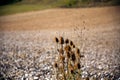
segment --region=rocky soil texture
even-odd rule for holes
[[[117,11],[120,7],[104,7],[106,8],[102,8],[70,9],[58,9],[35,12],[26,13],[0,17],[0,25],[1,23],[0,32],[0,74],[1,78],[4,77],[8,79],[8,80],[12,79],[19,80],[55,80],[54,69],[53,71],[53,66],[52,66],[55,59],[56,54],[55,53],[55,46],[54,37],[57,36],[55,37],[63,36],[64,38],[68,38],[73,41],[75,45],[76,45],[80,48],[81,52],[85,57],[82,60],[82,78],[88,77],[92,80],[94,79],[92,78],[97,78],[97,80],[106,80],[104,79],[113,80],[119,80],[120,78],[120,24],[120,17]]]

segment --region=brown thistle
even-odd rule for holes
[[[57,59],[56,57],[57,62],[54,63],[54,65],[56,73],[56,79],[59,80],[59,78],[66,80],[68,79],[77,80],[81,79],[81,77],[79,77],[79,74],[81,74],[81,69],[80,71],[81,67],[80,60],[82,56],[80,53],[80,50],[74,45],[76,44],[72,43],[74,42],[68,39],[64,39],[63,37],[58,37],[60,38],[55,37],[55,42],[60,44],[56,45],[58,46],[56,49],[57,52],[58,50],[58,54],[59,52]],[[62,76],[58,76],[61,74],[62,74]]]
[[[70,43],[71,47],[73,44],[73,42],[71,40]]]
[[[55,37],[55,42],[58,43],[59,41],[57,37]]]
[[[65,57],[65,56],[62,56],[62,60],[64,63]]]
[[[58,68],[58,65],[56,61],[54,64],[55,69],[56,68]]]
[[[66,39],[65,42],[67,45],[69,43],[69,39]]]
[[[75,45],[73,43],[73,48],[75,48]]]
[[[80,55],[80,51],[77,47],[76,52],[76,53]]]
[[[68,47],[68,51],[71,51],[71,47],[69,45]]]
[[[68,45],[64,47],[64,49],[66,52],[71,51],[71,47]]]
[[[75,73],[74,72],[74,69],[72,65],[70,64],[68,67],[71,74]]]
[[[70,56],[70,52],[67,52],[67,57],[69,60]]]
[[[74,53],[72,52],[71,58],[74,63],[76,61],[76,57]]]
[[[77,63],[77,68],[80,69],[81,67],[80,63]]]
[[[60,37],[60,44],[64,44],[64,38],[62,37]]]
[[[72,69],[70,70],[71,74],[74,74],[74,70]]]

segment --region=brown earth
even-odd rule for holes
[[[10,73],[11,75],[16,77],[18,72],[22,72],[22,69],[17,68],[19,69],[16,70],[17,65],[12,62],[21,61],[16,63],[20,65],[22,61],[23,65],[21,66],[27,66],[23,68],[25,73],[21,73],[18,78],[14,79],[17,80],[21,80],[23,74],[28,74],[26,67],[29,67],[33,68],[35,67],[31,67],[33,63],[32,61],[34,60],[35,53],[40,53],[36,59],[41,61],[36,61],[36,63],[39,63],[35,65],[40,68],[38,73],[42,73],[42,77],[44,78],[44,76],[43,75],[45,75],[43,70],[50,71],[50,75],[45,76],[49,79],[50,78],[53,68],[48,70],[46,67],[50,67],[52,66],[51,61],[52,63],[55,57],[54,53],[55,47],[53,40],[53,39],[56,35],[57,37],[62,35],[65,39],[68,38],[73,41],[78,48],[80,48],[81,53],[85,56],[84,57],[81,61],[83,66],[82,69],[85,73],[90,74],[90,76],[98,75],[97,77],[108,75],[112,76],[114,79],[111,78],[111,76],[108,80],[115,80],[119,78],[120,76],[120,6],[115,6],[117,7],[112,7],[90,8],[84,8],[62,9],[52,9],[41,11],[23,13],[5,16],[1,16],[0,19],[0,53],[4,53],[0,55],[0,61],[2,61],[3,65],[3,72],[5,72],[4,67],[7,61],[12,66],[11,72],[8,68],[7,70],[6,68],[8,76]],[[12,54],[13,53],[17,53],[17,54],[22,56],[22,54],[30,55],[31,56],[24,59],[17,58],[17,59],[12,61],[11,59],[4,58],[4,56],[8,56]],[[40,77],[40,80],[45,80],[43,78]],[[101,78],[97,79],[101,80]],[[15,68],[12,67],[14,66]]]
[[[40,11],[33,12],[21,13],[13,15],[3,16],[0,17],[0,30],[8,30],[6,31],[13,30],[39,30],[43,29],[56,30],[69,29],[73,28],[77,26],[81,27],[86,26],[87,28],[91,28],[96,27],[96,28],[101,27],[109,27],[116,26],[120,25],[120,6],[115,6],[117,7],[110,7],[92,8],[81,8],[63,9],[51,9]]]

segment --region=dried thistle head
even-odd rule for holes
[[[70,73],[73,74],[74,74],[74,69],[72,65],[71,64],[67,66],[69,66]]]
[[[68,47],[68,51],[71,51],[71,47],[69,45]]]
[[[75,48],[75,45],[73,43],[73,48]]]
[[[68,45],[67,46],[66,45],[64,49],[66,52],[71,51],[71,47]]]
[[[64,44],[64,38],[62,37],[60,37],[60,44]]]
[[[69,39],[66,39],[65,42],[67,45],[69,43]]]
[[[74,69],[72,68],[70,68],[70,73],[73,74],[74,74]]]
[[[59,41],[59,40],[56,36],[55,38],[55,42],[58,43]]]
[[[70,52],[67,52],[67,57],[69,60],[70,56]]]
[[[80,54],[80,51],[77,47],[76,52],[78,54]]]
[[[71,57],[71,59],[74,63],[76,61],[76,57],[74,53],[72,51]]]
[[[58,63],[56,61],[54,64],[55,69],[56,68],[58,68]]]
[[[73,42],[71,40],[70,43],[71,47],[73,44]]]
[[[63,56],[62,59],[63,63],[65,59],[65,56]]]
[[[80,63],[77,63],[77,68],[80,69],[81,67]]]
[[[67,44],[64,48],[64,49],[67,53],[68,49],[67,46],[68,48]]]

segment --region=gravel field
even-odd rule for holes
[[[83,80],[86,77],[90,77],[90,80],[93,80],[93,77],[95,77],[99,80],[120,80],[120,26],[120,17],[118,13],[117,14],[117,9],[120,9],[119,7],[107,7],[103,8],[97,8],[75,9],[58,9],[58,13],[56,9],[37,12],[26,13],[13,15],[5,16],[0,17],[0,50],[0,76],[5,77],[9,80],[13,78],[13,79],[18,80],[55,80],[54,69],[53,71],[53,66],[52,66],[55,59],[56,54],[55,53],[55,46],[54,37],[57,36],[57,37],[62,36],[65,38],[67,38],[71,39],[74,43],[76,45],[80,48],[81,52],[84,56],[82,60],[82,76]],[[49,14],[48,16],[48,13],[53,13],[55,14]],[[100,16],[101,12],[102,13],[104,14]],[[54,12],[56,11],[56,15]],[[55,16],[60,15],[57,17]]]

